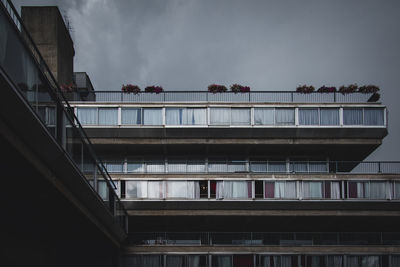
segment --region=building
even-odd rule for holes
[[[51,83],[58,83],[34,62],[29,66],[38,71],[37,78],[48,85],[40,91],[36,82],[30,85],[29,75],[18,75],[26,66],[26,62],[18,59],[18,55],[30,52],[23,38],[9,38],[4,43],[15,41],[6,54],[0,54],[2,77],[2,103],[0,116],[2,125],[2,143],[10,154],[4,167],[15,176],[9,184],[15,186],[22,181],[29,184],[26,194],[36,202],[26,203],[18,199],[18,205],[9,204],[8,209],[17,219],[11,221],[32,221],[31,226],[44,225],[43,234],[60,252],[51,254],[58,265],[74,263],[58,262],[70,255],[84,255],[81,265],[128,266],[271,267],[351,267],[400,267],[400,211],[400,162],[368,162],[362,161],[379,146],[388,132],[388,111],[382,103],[372,101],[371,94],[310,93],[306,94],[291,92],[214,93],[200,92],[125,93],[118,91],[102,91],[68,92],[65,100]],[[21,234],[12,235],[6,240],[17,245],[28,239],[28,244],[42,243],[40,238],[31,234],[29,227]],[[8,31],[20,33],[7,9],[3,8],[0,19],[11,25]],[[42,258],[34,260],[45,266],[48,247],[41,245],[36,248]],[[36,214],[18,213],[21,205],[41,212],[38,220]],[[28,165],[21,174],[12,171],[21,160]],[[60,227],[47,229],[54,214]],[[41,127],[44,136],[36,138],[36,129]],[[20,222],[17,226],[7,225],[16,232],[24,224]],[[54,174],[45,179],[43,168]],[[26,179],[27,174],[37,173],[34,179]],[[22,114],[17,111],[22,105],[27,111]],[[34,122],[29,133],[23,129]],[[66,165],[73,173],[65,174]],[[10,192],[6,199],[15,199]],[[76,233],[70,223],[77,225]],[[62,234],[60,238],[52,236]]]

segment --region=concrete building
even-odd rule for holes
[[[125,93],[118,91],[93,91],[86,79],[87,92],[70,92],[67,99],[63,98],[54,78],[41,57],[32,40],[25,37],[22,22],[8,1],[2,1],[0,30],[7,38],[0,37],[1,89],[0,121],[3,171],[9,175],[6,184],[7,188],[16,188],[24,197],[16,198],[14,190],[3,194],[7,217],[4,229],[9,230],[5,240],[9,247],[8,260],[15,265],[67,266],[72,265],[178,267],[190,266],[213,267],[400,267],[400,209],[400,162],[368,162],[362,161],[379,146],[388,132],[388,111],[382,103],[374,102],[371,94],[310,93],[306,94],[291,92],[212,93],[200,92]],[[22,253],[28,257],[18,257]]]

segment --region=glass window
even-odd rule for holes
[[[370,197],[369,196],[369,182],[349,182],[348,185],[349,194],[349,198],[361,198],[361,199]]]
[[[162,125],[162,109],[160,108],[143,108],[143,124],[146,125]]]
[[[212,258],[212,266],[219,267],[232,267],[232,256],[228,255],[213,255]]]
[[[381,108],[365,108],[364,111],[364,125],[384,125],[384,110]]]
[[[169,125],[206,125],[207,123],[206,110],[205,108],[167,108],[166,111],[166,124]]]
[[[200,197],[200,189],[199,182],[195,181],[167,181],[166,184],[166,198],[176,198],[195,199],[199,199]]]
[[[224,199],[222,198],[231,199],[243,199],[252,198],[252,189],[251,182],[247,181],[217,181],[216,190],[216,198],[219,199]]]
[[[251,120],[250,117],[250,108],[232,108],[231,111],[231,121],[232,125],[250,125]]]
[[[160,161],[162,160],[158,161],[148,161],[147,163],[147,167],[146,171],[150,173],[161,173],[165,172],[165,165],[164,161]]]
[[[148,187],[147,185],[148,193],[148,198],[157,199],[163,199],[164,197],[164,182],[162,181],[148,181]]]
[[[128,161],[127,166],[127,172],[129,173],[140,172],[138,173],[144,172],[144,163],[141,161]]]
[[[210,108],[210,123],[214,125],[229,125],[231,117],[230,108]]]
[[[320,125],[339,125],[339,109],[337,108],[321,108],[320,111]]]
[[[168,267],[184,267],[184,256],[176,255],[169,255],[167,256],[166,265]]]
[[[96,125],[97,123],[97,108],[83,108],[79,107],[78,109],[77,107],[77,117],[79,121],[82,125]]]
[[[400,181],[395,181],[394,186],[394,198],[396,199],[400,199]]]
[[[98,181],[98,193],[103,200],[108,200],[109,189],[107,185],[106,181],[102,180],[104,181]]]
[[[303,182],[303,194],[304,198],[311,199],[322,199],[323,197],[323,182],[311,182],[305,181],[307,182]]]
[[[294,125],[295,121],[294,109],[292,108],[279,108],[275,109],[275,119],[276,125]]]
[[[140,125],[141,123],[141,109],[139,108],[121,108],[121,123],[125,125]]]
[[[289,199],[293,199],[297,197],[296,188],[296,182],[292,181],[282,181],[280,182],[265,182],[265,198]]]
[[[363,123],[363,109],[361,108],[344,108],[343,111],[343,121],[344,125],[362,125]]]
[[[319,123],[319,121],[318,108],[299,108],[299,124],[302,125],[318,125]]]
[[[274,108],[254,108],[254,121],[255,125],[273,125],[274,123]]]
[[[387,197],[387,184],[384,180],[384,182],[380,181],[371,181],[370,184],[370,198],[373,199],[386,199]]]
[[[147,186],[147,182],[145,181],[126,181],[126,190],[125,188],[126,193],[126,197],[127,199],[132,198],[134,199],[139,198],[146,198],[148,197],[147,192],[148,191]]]
[[[123,161],[106,161],[108,162],[104,162],[104,164],[108,172],[117,173],[122,173],[123,171]]]
[[[118,123],[118,109],[116,108],[99,108],[99,115],[98,113],[99,119],[99,125],[117,125]]]

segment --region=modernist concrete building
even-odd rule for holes
[[[43,266],[70,265],[86,265],[140,267],[312,267],[400,267],[400,162],[368,162],[362,161],[377,148],[388,133],[388,111],[382,103],[374,101],[371,94],[312,93],[306,94],[291,92],[212,93],[200,92],[125,93],[118,91],[102,91],[68,92],[64,98],[48,68],[38,63],[42,58],[32,41],[26,37],[20,19],[7,0],[2,2],[0,31],[7,29],[7,38],[0,37],[1,83],[1,140],[5,159],[2,166],[11,176],[6,181],[9,188],[19,188],[27,198],[14,198],[15,190],[5,194],[9,217],[7,241],[10,245],[10,259],[22,263],[30,260],[18,258],[18,245],[24,242],[35,250],[28,255]],[[77,262],[71,260],[71,252],[83,258]],[[89,89],[86,75],[77,74],[84,82]],[[22,162],[25,167],[19,172],[14,172]],[[22,252],[29,253],[30,249],[22,247]],[[40,229],[38,235],[32,227]]]

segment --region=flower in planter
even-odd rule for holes
[[[149,86],[145,88],[145,92],[155,93],[158,94],[162,92],[163,92],[163,88],[160,86]]]
[[[328,87],[324,85],[325,86],[320,87],[317,91],[318,92],[327,92],[325,93],[335,92],[337,91],[336,87]]]
[[[376,93],[381,89],[377,86],[373,85],[366,85],[359,87],[358,92],[365,93]]]
[[[227,88],[223,85],[212,84],[208,86],[208,92],[215,93],[222,92],[226,92],[227,90]]]
[[[250,92],[250,87],[248,86],[243,86],[238,84],[234,84],[230,86],[231,91],[237,93],[242,92],[240,93]]]
[[[76,90],[76,86],[72,83],[68,83],[70,84],[64,84],[60,86],[61,91],[66,93],[71,92],[77,91]]]
[[[353,93],[357,91],[358,87],[358,85],[356,84],[351,84],[347,86],[344,86],[344,85],[339,88],[339,92],[343,94]]]
[[[122,89],[121,87],[122,92],[129,93],[139,94],[141,90],[139,86],[130,84],[126,84],[128,85],[122,85]]]
[[[303,93],[310,93],[314,92],[315,88],[313,86],[301,85],[303,86],[299,86],[296,88],[296,92]]]

